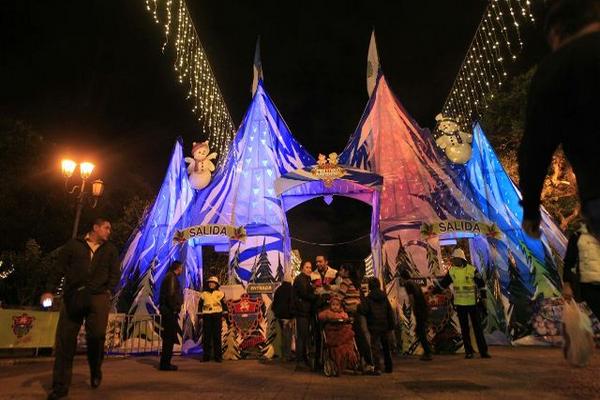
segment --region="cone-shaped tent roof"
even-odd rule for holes
[[[140,276],[144,274],[163,247],[168,246],[172,243],[173,234],[178,227],[178,222],[184,214],[193,197],[194,192],[189,183],[185,165],[181,137],[175,144],[166,174],[158,194],[152,205],[145,213],[140,224],[132,234],[126,246],[122,258],[122,270],[121,287],[135,275]]]
[[[210,184],[197,195],[185,216],[187,226],[202,224],[221,224],[239,226],[245,226],[249,238],[240,247],[239,263],[245,269],[250,269],[262,248],[264,237],[267,237],[265,247],[267,251],[282,252],[287,235],[287,224],[280,196],[275,192],[275,180],[282,175],[315,163],[314,159],[295,139],[265,90],[261,79],[241,125],[231,144],[227,157],[215,174]],[[250,277],[240,270],[242,280]],[[281,256],[269,254],[269,258]]]
[[[384,75],[380,75],[375,90],[371,96],[358,126],[340,157],[341,163],[368,170],[383,176],[384,180],[381,198],[381,217],[382,229],[386,230],[386,225],[399,223],[424,222],[448,218],[481,220],[483,216],[459,186],[460,182],[456,181],[446,169],[429,132],[419,126],[409,115],[390,89]]]

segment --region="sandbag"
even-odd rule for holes
[[[571,365],[581,367],[586,366],[589,362],[592,356],[595,344],[594,343],[592,327],[590,318],[581,310],[575,301],[565,301],[563,312],[563,324],[564,346],[563,350],[565,358]]]

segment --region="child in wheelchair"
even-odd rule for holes
[[[342,304],[342,299],[337,296],[331,296],[329,300],[329,306],[318,313],[318,317],[322,330],[322,356],[324,371],[327,376],[338,376],[346,369],[356,369],[359,363],[359,359],[354,338],[354,332],[352,328],[352,321],[344,310]]]

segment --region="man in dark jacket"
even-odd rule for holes
[[[77,336],[84,319],[85,323],[88,361],[91,375],[91,386],[96,389],[102,381],[101,365],[104,353],[104,344],[109,311],[111,306],[111,295],[120,277],[119,255],[117,249],[109,240],[111,232],[111,224],[107,219],[99,218],[93,222],[92,229],[82,238],[72,239],[61,248],[53,273],[49,277],[48,292],[43,294],[41,300],[51,299],[62,278],[64,277],[63,296],[64,300],[60,312],[57,330],[52,390],[47,399],[59,399],[67,396],[72,376],[72,365],[77,343]]]
[[[291,360],[291,344],[293,324],[292,324],[294,316],[293,312],[294,304],[293,288],[290,275],[286,274],[282,283],[274,292],[272,307],[273,312],[278,321],[281,333],[282,340],[281,347],[281,360]]]
[[[370,334],[371,342],[371,348],[375,370],[375,374],[379,375],[381,373],[380,362],[380,352],[383,351],[384,364],[386,373],[391,373],[393,368],[389,342],[389,334],[394,328],[395,319],[392,308],[386,295],[381,289],[380,283],[377,278],[370,278],[368,282],[369,293],[365,300],[360,304],[358,312],[366,317],[368,329]]]
[[[587,218],[589,231],[600,238],[600,189],[597,174],[600,169],[600,159],[597,140],[600,135],[600,119],[597,114],[600,109],[600,0],[560,0],[554,2],[547,16],[545,29],[549,43],[553,51],[539,66],[530,86],[524,135],[519,150],[519,166],[520,186],[523,197],[522,204],[524,209],[523,228],[528,235],[539,238],[540,212],[540,195],[552,156],[558,146],[562,144],[563,149],[576,175],[583,216]]]
[[[171,364],[174,344],[178,342],[178,336],[179,327],[178,318],[183,302],[183,293],[178,278],[181,274],[183,270],[183,264],[179,261],[173,261],[161,285],[160,290],[159,304],[161,317],[162,329],[162,350],[159,369],[165,371],[173,371],[177,370],[177,366]]]
[[[294,305],[294,312],[296,323],[296,364],[297,368],[301,368],[303,363],[310,367],[307,354],[307,348],[309,337],[309,328],[310,320],[313,310],[314,304],[317,299],[311,281],[312,265],[310,261],[303,261],[301,268],[301,272],[295,279],[293,285],[293,290],[295,302]]]
[[[410,304],[416,321],[416,327],[415,331],[423,349],[422,361],[432,361],[431,348],[427,338],[428,316],[428,306],[423,292],[419,286],[411,280],[410,272],[406,269],[400,270],[400,277],[399,284],[404,287],[409,297]]]

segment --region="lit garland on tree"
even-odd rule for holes
[[[209,130],[209,141],[220,155],[225,155],[235,132],[234,124],[227,108],[203,47],[201,43],[187,6],[184,0],[146,0],[146,9],[152,13],[155,23],[163,25],[165,34],[165,41],[163,45],[163,52],[170,42],[176,52],[174,67],[178,75],[178,81],[188,87],[187,98],[193,101],[193,111],[202,123],[203,130]],[[176,40],[169,40],[173,32]]]
[[[443,107],[443,114],[454,118],[459,117],[461,122],[466,126],[470,125],[472,115],[479,115],[488,107],[488,101],[494,97],[493,92],[500,88],[507,75],[505,64],[506,59],[515,60],[523,47],[520,29],[521,23],[531,23],[536,22],[531,10],[531,2],[527,0],[491,0],[486,9],[466,54]]]

